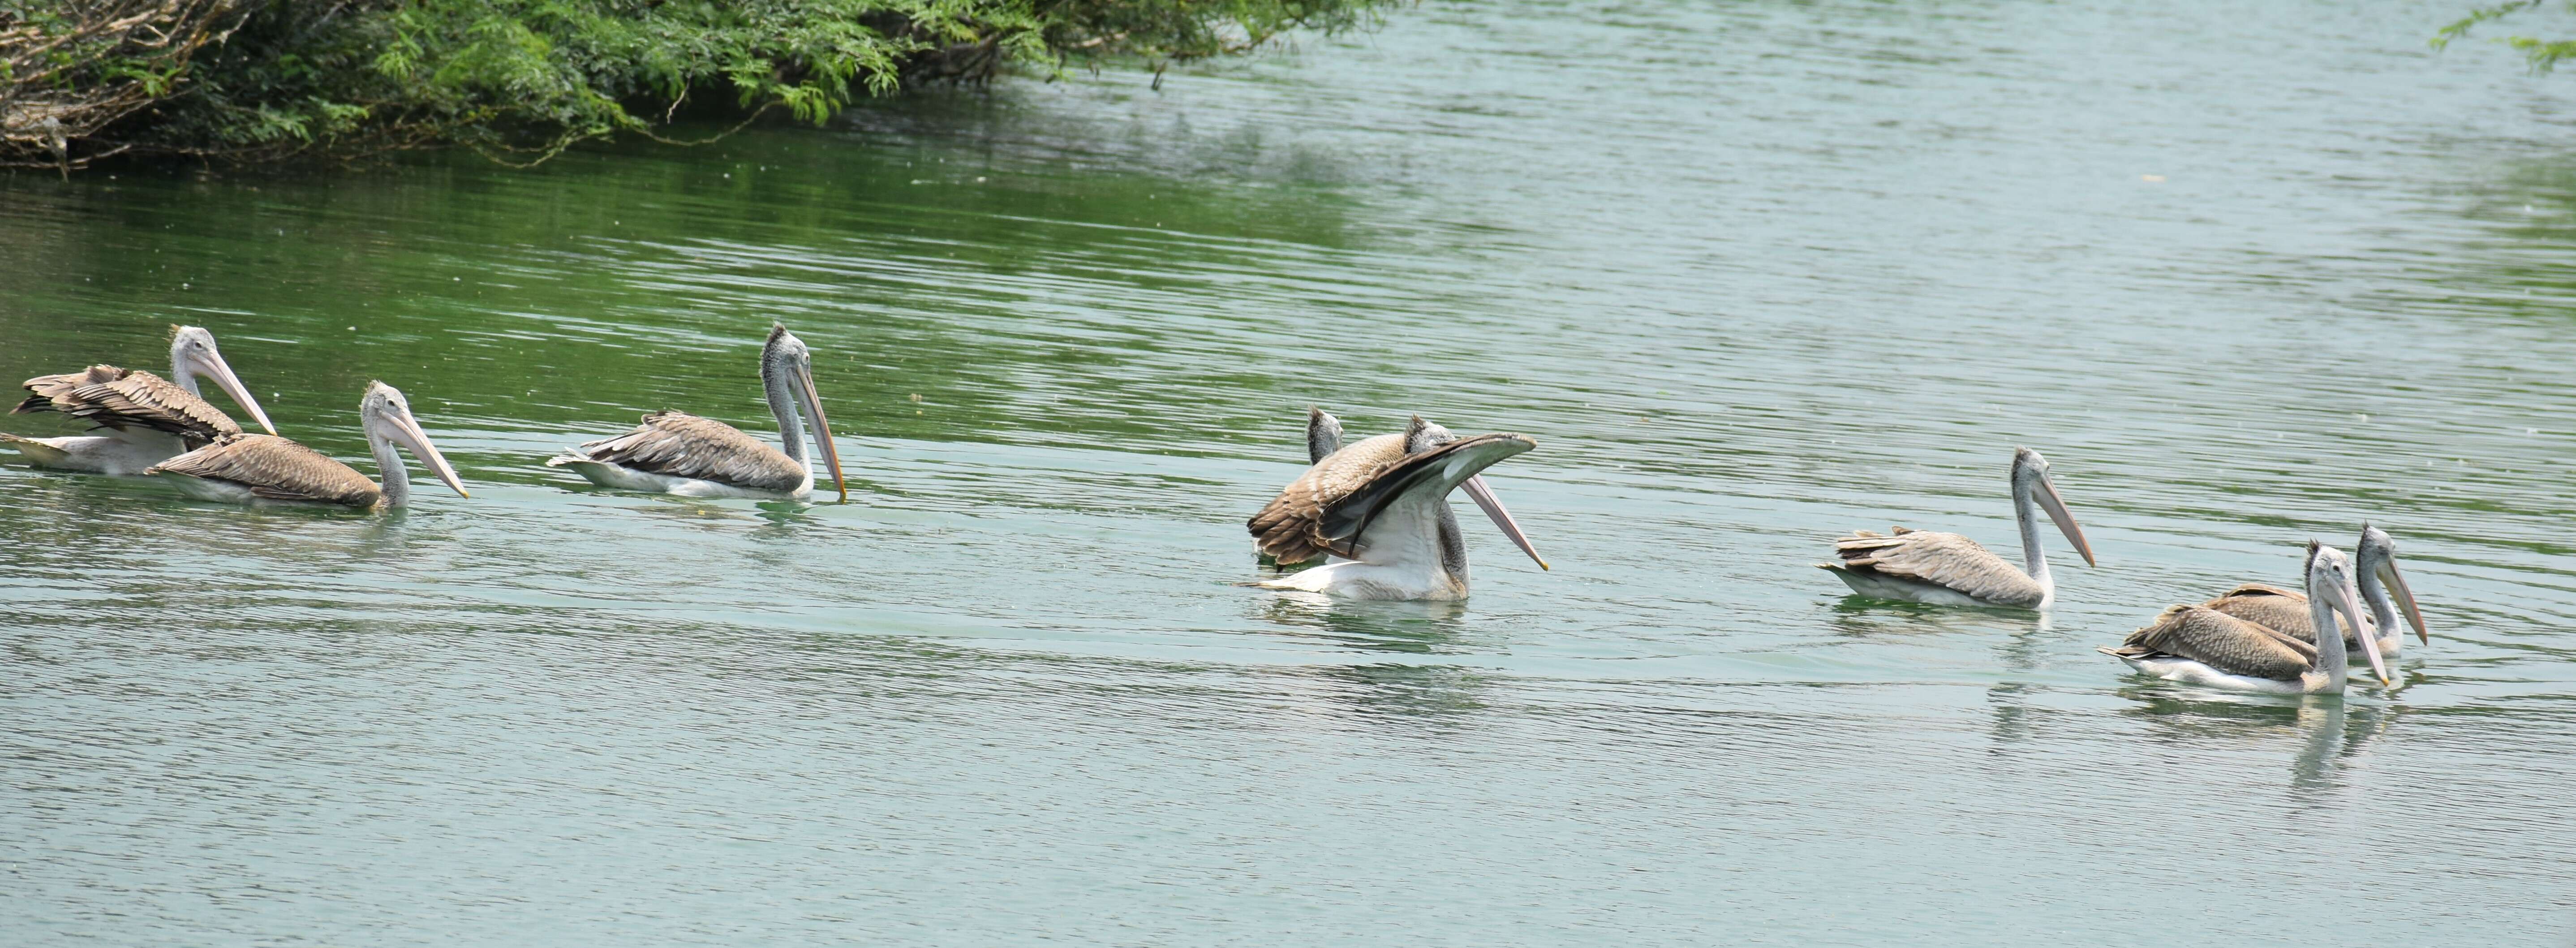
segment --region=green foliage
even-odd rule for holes
[[[272,156],[309,151],[332,155],[364,155],[392,149],[461,144],[505,160],[543,158],[578,140],[625,131],[645,133],[692,94],[721,93],[749,111],[782,108],[804,120],[820,122],[863,93],[888,93],[900,85],[902,63],[951,41],[997,40],[1032,58],[1039,25],[1024,4],[927,0],[359,0],[344,3],[268,0],[231,42],[202,64],[196,88],[163,129],[182,149],[200,153]]]
[[[410,148],[465,146],[512,164],[544,160],[574,142],[621,133],[651,135],[685,104],[713,105],[749,119],[773,110],[819,124],[860,97],[936,80],[982,81],[1011,63],[1055,74],[1073,57],[1141,56],[1155,63],[1251,50],[1293,27],[1336,29],[1362,24],[1389,0],[190,0],[236,12],[238,28],[179,63],[109,58],[86,66],[79,81],[140,89],[153,106],[101,134],[137,151],[265,161],[296,157],[357,158]],[[40,23],[46,3],[0,0],[0,36],[16,25]],[[96,6],[137,0],[86,0]]]
[[[2463,38],[2477,25],[2527,11],[2543,5],[2543,0],[2509,0],[2497,5],[2475,9],[2467,16],[2442,28],[2430,42],[2435,49],[2445,48],[2451,41]],[[2534,72],[2544,74],[2553,70],[2560,60],[2576,54],[2576,40],[2551,40],[2522,35],[2505,37],[2504,42],[2523,52],[2530,67]]]
[[[0,165],[53,165],[63,170],[129,147],[111,142],[83,149],[76,160],[70,148],[75,141],[87,146],[101,130],[175,93],[189,68],[192,54],[220,41],[243,19],[231,0],[0,0]]]

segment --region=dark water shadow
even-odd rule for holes
[[[1483,712],[1492,705],[1481,696],[1491,686],[1490,678],[1472,669],[1450,665],[1368,664],[1331,666],[1313,669],[1316,678],[1333,686],[1324,693],[1353,717],[1392,723],[1453,725],[1460,718]]]
[[[1830,620],[1835,635],[1859,639],[1896,635],[1963,633],[2022,635],[2046,630],[2046,613],[2033,610],[1992,607],[1934,605],[1873,598],[1855,594],[1842,597],[1832,606]]]

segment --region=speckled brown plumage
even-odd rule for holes
[[[2309,602],[2306,596],[2297,592],[2261,584],[2244,584],[2202,604],[2205,608],[2254,623],[2311,644],[2316,643],[2316,634]],[[2349,642],[2359,642],[2352,632],[2350,620],[2338,615],[2337,624]]]
[[[810,469],[729,424],[667,409],[644,416],[642,425],[616,437],[585,443],[577,451],[588,459],[650,473],[709,481],[744,488],[790,492],[804,485]]]
[[[1939,586],[1995,605],[2035,607],[2047,597],[2047,590],[2019,568],[1965,536],[1952,533],[1920,531],[1896,525],[1891,535],[1860,530],[1835,542],[1843,567],[1858,572],[1872,572]]]
[[[241,427],[223,412],[201,398],[152,373],[97,364],[82,372],[34,377],[22,384],[32,394],[15,408],[12,413],[63,412],[107,428],[155,430],[183,437],[191,447],[201,446],[223,436],[242,433]]]
[[[2173,605],[2164,610],[2153,621],[2130,634],[2119,648],[2103,651],[2135,659],[2162,655],[2194,660],[2228,674],[2295,682],[2313,667],[2317,649],[2266,627],[2197,605]]]
[[[240,485],[263,499],[320,502],[356,507],[374,507],[381,499],[380,486],[347,465],[289,439],[263,434],[228,434],[211,445],[186,453],[147,470],[151,474],[174,474]]]
[[[1352,494],[1389,466],[1404,459],[1404,436],[1396,434],[1374,436],[1346,445],[1313,464],[1247,523],[1260,551],[1274,557],[1279,563],[1300,563],[1320,558],[1333,551],[1331,542],[1315,534],[1326,507]]]

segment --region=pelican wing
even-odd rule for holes
[[[1912,530],[1899,525],[1889,536],[1862,530],[1835,542],[1843,567],[1858,572],[1871,572],[1943,587],[1982,601],[2005,605],[2038,604],[2047,592],[2017,566],[1959,534]]]
[[[2228,674],[2295,682],[2315,664],[2315,647],[2254,623],[2197,605],[2174,605],[2161,612],[2153,621],[2130,634],[2115,654],[2136,657],[2165,655],[2194,660]]]
[[[28,378],[22,385],[33,394],[15,408],[14,413],[53,411],[67,413],[107,428],[157,430],[199,442],[210,442],[222,436],[243,432],[238,424],[207,401],[152,373],[97,364],[82,372]]]
[[[644,472],[696,479],[752,489],[794,491],[805,483],[809,470],[778,450],[725,423],[675,411],[663,411],[644,416],[643,424],[625,434],[583,444],[578,451],[590,460],[612,464]]]
[[[2268,585],[2248,583],[2237,587],[2202,604],[2205,608],[2260,625],[2312,645],[2317,639],[2308,598],[2301,593]],[[2338,616],[2338,625],[2349,639],[2353,639],[2349,620]]]
[[[1403,436],[1390,434],[1371,437],[1335,449],[1314,463],[1247,523],[1259,550],[1282,563],[1306,562],[1324,556],[1329,547],[1312,539],[1311,526],[1320,520],[1324,509],[1359,489],[1386,467],[1404,460]],[[1315,445],[1310,429],[1310,450]]]
[[[1409,456],[1402,453],[1401,436],[1376,436],[1338,451],[1310,469],[1247,523],[1261,550],[1283,563],[1304,561],[1327,553],[1355,559],[1367,527],[1389,504],[1415,490],[1432,489],[1443,494],[1493,464],[1534,447],[1534,440],[1518,434],[1497,433],[1458,439]]]
[[[262,434],[229,434],[209,445],[174,458],[146,470],[151,474],[174,474],[235,484],[250,490],[257,497],[276,500],[314,501],[360,507],[373,507],[381,497],[379,486],[345,464],[290,439]]]

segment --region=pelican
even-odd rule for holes
[[[2121,646],[2098,648],[2141,672],[2161,678],[2231,690],[2283,694],[2341,693],[2346,687],[2348,655],[2342,636],[2328,636],[2314,646],[2265,627],[2197,605],[2173,605],[2164,610],[2154,621],[2130,634]],[[2311,542],[2305,570],[2310,621],[2318,628],[2332,628],[2337,613],[2356,624],[2360,623],[2351,564],[2341,552]],[[2359,643],[2381,684],[2389,682],[2375,639],[2364,636]]]
[[[739,497],[806,499],[816,480],[803,443],[799,407],[811,422],[814,439],[832,475],[841,500],[847,501],[847,489],[837,451],[813,382],[810,350],[781,324],[774,324],[761,353],[760,372],[768,403],[779,426],[783,448],[771,448],[729,424],[670,410],[644,415],[642,425],[616,437],[589,442],[547,460],[547,466],[568,466],[595,484],[606,487],[704,498]]]
[[[1247,524],[1260,549],[1282,563],[1305,562],[1330,553],[1335,561],[1256,585],[1263,588],[1306,591],[1350,598],[1393,600],[1458,600],[1468,594],[1468,570],[1463,538],[1446,497],[1461,486],[1507,536],[1545,570],[1547,564],[1478,475],[1484,468],[1536,446],[1526,435],[1499,433],[1462,438],[1415,415],[1402,435],[1380,435],[1341,447],[1338,421],[1317,409],[1310,414],[1310,452],[1330,448]]]
[[[209,330],[193,326],[173,326],[170,378],[108,365],[94,365],[84,371],[31,378],[22,385],[33,394],[13,409],[12,413],[61,412],[89,421],[106,434],[32,439],[0,432],[0,442],[14,446],[33,466],[114,475],[139,475],[151,466],[244,429],[200,395],[199,378],[211,379],[272,435],[276,432],[261,407],[222,357]]]
[[[2403,630],[2396,618],[2400,609],[2422,644],[2429,644],[2429,634],[2419,605],[2396,565],[2394,539],[2376,526],[2365,524],[2354,554],[2360,597],[2370,611],[2370,620],[2364,627],[2372,630],[2378,652],[2387,657],[2397,657],[2403,650]],[[2261,625],[2308,643],[2316,642],[2316,630],[2311,621],[2305,595],[2269,585],[2248,583],[2201,604],[2205,608]],[[2352,624],[2341,625],[2348,650],[2361,648]],[[2392,588],[2397,593],[2393,605],[2389,593]]]
[[[1962,535],[1893,527],[1893,536],[1862,530],[1835,542],[1843,562],[1818,564],[1843,580],[1855,593],[1879,598],[1943,605],[1977,605],[2046,609],[2053,599],[2054,585],[2044,555],[2034,507],[2044,510],[2090,566],[2095,564],[2094,554],[2052,483],[2048,462],[2035,450],[2017,447],[2011,471],[2011,486],[2027,573]]]
[[[227,434],[211,444],[151,467],[145,473],[171,476],[181,491],[199,499],[234,503],[291,502],[326,504],[368,509],[402,507],[410,498],[408,471],[394,447],[404,446],[436,476],[462,496],[470,496],[453,469],[420,428],[400,391],[379,381],[370,383],[360,405],[362,427],[383,480],[381,487],[347,465],[290,439],[262,434]]]

